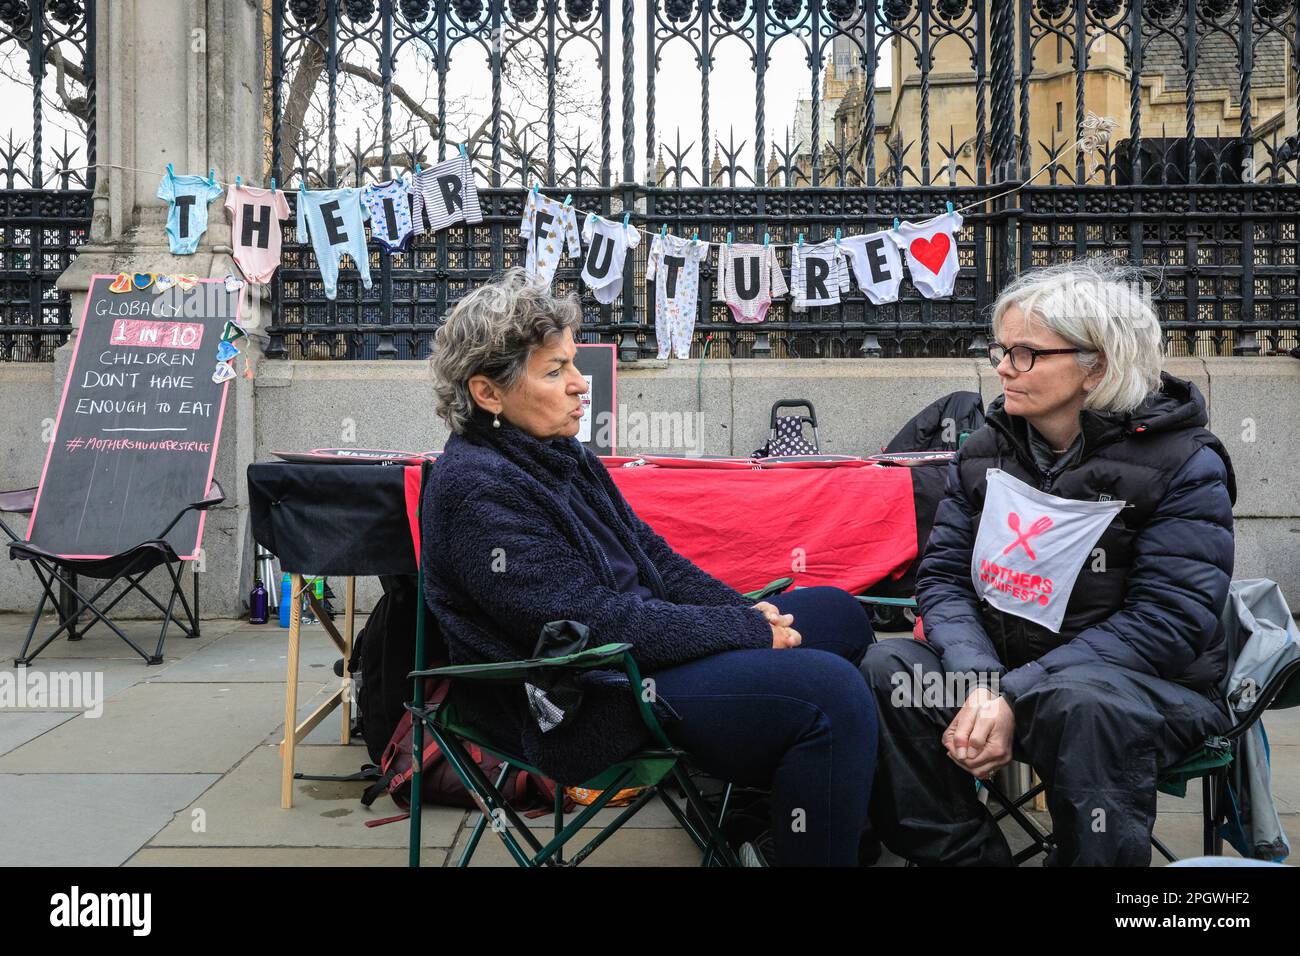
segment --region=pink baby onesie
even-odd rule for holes
[[[730,310],[735,321],[741,323],[758,323],[764,320],[774,297],[786,294],[788,290],[775,248],[769,245],[727,243],[718,245],[718,272],[724,301]]]
[[[283,190],[231,185],[228,190],[225,205],[231,216],[233,257],[247,281],[256,284],[268,283],[280,263],[282,238],[280,220],[290,217],[290,210]]]

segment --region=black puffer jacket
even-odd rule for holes
[[[1208,431],[1205,401],[1194,384],[1164,374],[1161,390],[1129,414],[1082,412],[1083,449],[1077,461],[1049,480],[1030,454],[1026,420],[1005,413],[1003,396],[990,403],[986,425],[969,438],[951,467],[946,494],[918,572],[918,601],[927,639],[942,650],[946,670],[1001,674],[1000,687],[1013,700],[1047,675],[1077,663],[1105,662],[1205,690],[1220,681],[1226,666],[1226,644],[1219,623],[1233,567],[1235,482],[1229,458],[1221,443]],[[1067,605],[1060,633],[995,609],[977,598],[971,579],[971,560],[986,491],[986,471],[994,466],[1050,494],[1077,500],[1124,500],[1127,504],[1097,542],[1105,561],[1085,563]]]

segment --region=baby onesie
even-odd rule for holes
[[[177,255],[187,255],[195,253],[199,242],[208,225],[208,204],[222,193],[222,187],[201,176],[191,175],[176,176],[165,172],[155,196],[169,203],[169,213],[166,227],[171,253]]]
[[[319,265],[327,298],[332,299],[336,297],[340,260],[344,254],[350,255],[359,271],[363,286],[368,290],[372,287],[363,221],[368,217],[360,199],[360,190],[355,187],[330,190],[300,190],[297,199],[297,224],[299,241],[310,240]]]
[[[836,240],[828,240],[815,245],[795,245],[792,249],[791,292],[794,299],[793,311],[802,312],[809,307],[840,304],[840,293],[849,290],[848,269],[843,252]]]
[[[639,231],[630,225],[612,222],[598,215],[589,213],[584,223],[582,236],[588,245],[581,276],[590,289],[595,300],[605,305],[614,302],[622,292],[624,263],[627,251],[639,244]]]
[[[892,239],[889,229],[868,234],[852,236],[840,240],[840,246],[850,263],[858,285],[872,304],[879,305],[897,301],[899,288],[903,277],[903,269],[898,247]]]
[[[280,221],[291,215],[284,191],[244,186],[230,186],[224,206],[231,215],[233,258],[247,281],[258,285],[269,282],[281,260],[282,236]]]
[[[390,180],[376,184],[368,184],[361,189],[361,200],[370,222],[372,239],[376,240],[387,253],[405,252],[414,231],[414,222],[411,212],[411,193],[407,184],[400,180]]]
[[[952,293],[959,268],[955,234],[962,227],[963,218],[958,212],[943,214],[922,224],[903,222],[891,233],[895,243],[905,251],[913,284],[927,298],[947,297]]]
[[[422,171],[415,176],[412,184],[413,216],[417,232],[425,232],[424,223],[428,223],[428,231],[439,231],[457,223],[475,224],[481,222],[483,217],[475,183],[473,170],[468,155],[461,154]]]
[[[696,318],[696,310],[699,287],[699,265],[707,257],[708,243],[660,233],[653,238],[645,277],[647,281],[658,278],[655,291],[655,320],[659,359],[667,359],[671,348],[679,359],[688,359]]]
[[[565,205],[542,195],[535,189],[529,191],[520,227],[520,236],[527,243],[525,268],[528,274],[537,277],[547,285],[551,282],[566,247],[569,255],[580,257],[582,253],[575,212],[571,205]]]
[[[769,245],[747,244],[719,244],[718,249],[718,273],[723,299],[738,323],[756,323],[764,320],[774,297],[786,294],[788,290],[775,248]]]

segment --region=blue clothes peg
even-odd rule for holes
[[[419,175],[421,171],[421,164],[417,162],[415,165],[415,171],[416,175]]]
[[[169,177],[174,178],[174,171],[173,164],[169,162],[167,165],[167,170]]]
[[[630,213],[625,213],[623,219],[623,223],[624,229],[628,227],[630,219]]]
[[[727,245],[730,246],[732,245],[732,241],[733,235],[730,231],[727,234]]]
[[[459,145],[459,151],[462,156],[466,156],[466,149],[463,143]]]
[[[242,176],[237,175],[235,184],[237,188],[242,186]]]
[[[216,185],[215,180],[215,168],[210,167],[208,180],[210,184],[214,186]]]
[[[836,227],[835,236],[835,240],[838,245],[841,237],[841,228]]]
[[[661,226],[661,237],[666,237],[667,231],[667,225],[666,223]]]
[[[801,232],[798,237],[798,245],[802,247],[804,243],[804,234]]]
[[[770,234],[765,232],[764,237],[764,246],[769,246]]]
[[[693,234],[692,241],[696,243],[699,241],[698,230],[695,230]]]
[[[563,205],[567,207],[571,205],[572,198],[572,194],[567,194]]]
[[[947,213],[952,215],[953,211],[953,204],[950,200],[946,204]]]
[[[271,185],[271,190],[274,195],[277,190],[277,181],[273,176],[270,181]]]
[[[898,217],[894,217],[893,222],[893,229],[897,230],[899,227],[899,221]]]

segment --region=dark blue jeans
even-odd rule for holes
[[[770,789],[776,862],[781,865],[856,865],[860,836],[865,828],[876,754],[877,718],[874,700],[857,667],[874,636],[867,613],[851,595],[837,588],[817,587],[788,592],[769,599],[784,613],[791,613],[803,640],[799,648],[728,651],[654,673],[656,694],[681,718],[664,723],[670,740],[690,753],[702,770],[738,785]]]

